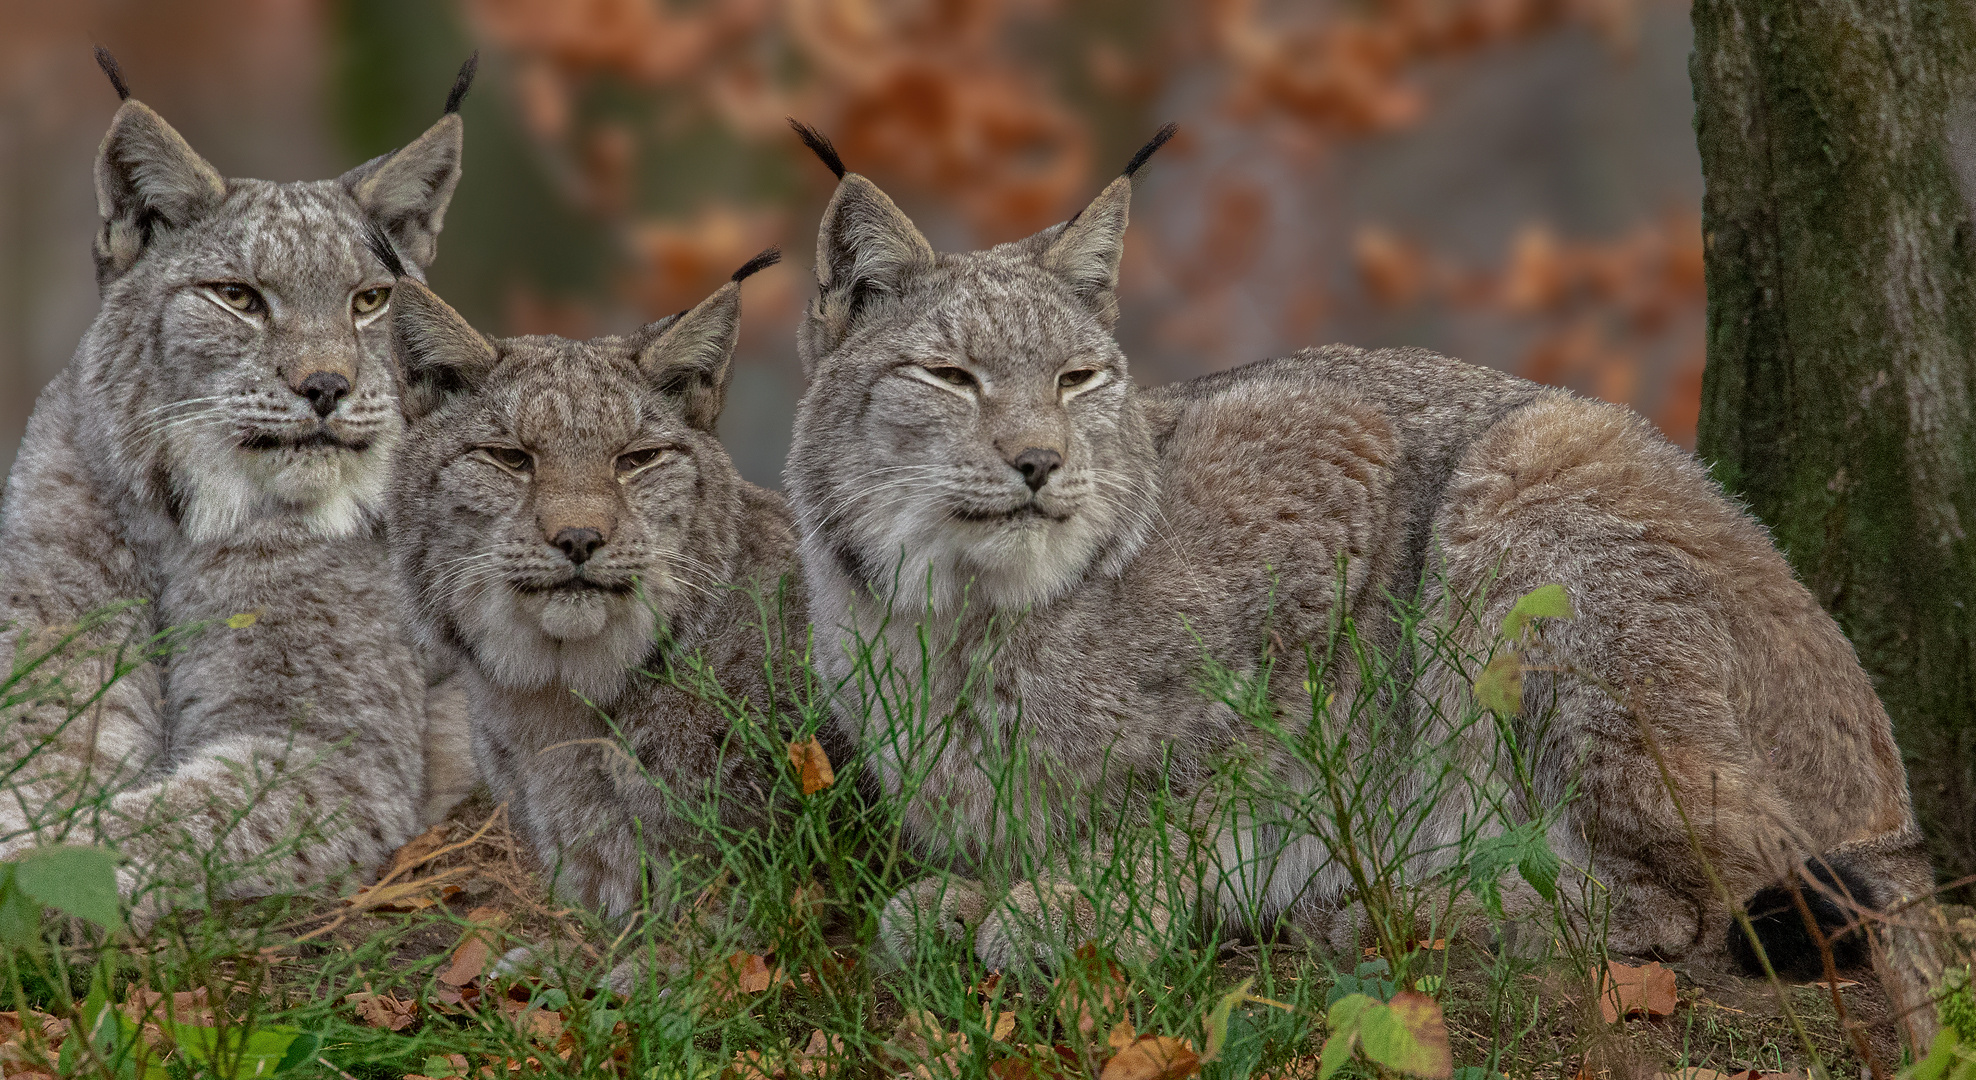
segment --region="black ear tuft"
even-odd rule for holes
[[[776,264],[781,260],[782,254],[778,248],[772,246],[753,257],[735,271],[730,280],[738,283],[758,272]]]
[[[406,277],[406,269],[385,231],[374,222],[365,222],[364,243],[395,278]]]
[[[458,112],[471,86],[477,72],[478,54],[477,49],[460,68],[454,84],[449,93],[445,103],[444,114],[452,114]]]
[[[793,118],[788,118],[788,123],[807,147],[821,159],[840,181],[846,174],[846,169],[838,153],[829,139],[814,128]]]
[[[1151,140],[1136,152],[1121,174],[1126,177],[1131,177],[1161,148],[1174,137],[1178,129],[1177,123],[1169,122],[1159,129]]]
[[[131,92],[124,80],[118,63],[108,49],[98,44],[94,49],[94,56],[99,66],[109,79],[120,100],[126,101],[131,98]]]

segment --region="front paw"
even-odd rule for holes
[[[1101,915],[1093,902],[1071,883],[1045,878],[1016,885],[982,920],[975,939],[975,955],[990,970],[1001,971],[1022,965],[1051,970],[1085,943],[1097,943],[1115,958],[1139,963],[1150,959],[1159,951],[1159,937],[1170,921],[1163,910],[1147,913],[1153,933],[1148,933],[1133,911],[1110,908]]]
[[[920,880],[902,889],[889,900],[880,915],[879,939],[899,966],[909,965],[917,951],[917,944],[926,938],[958,945],[980,919],[987,906],[986,896],[980,883],[965,878],[932,876]]]

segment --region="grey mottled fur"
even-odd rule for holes
[[[654,873],[663,903],[667,861],[712,850],[679,801],[715,795],[722,825],[747,828],[769,808],[769,785],[754,743],[733,728],[720,708],[650,674],[698,653],[723,689],[767,725],[777,710],[763,650],[804,625],[801,588],[793,583],[776,609],[778,586],[794,574],[794,540],[782,496],[743,481],[713,431],[729,377],[739,315],[739,284],[730,283],[690,311],[626,335],[578,342],[551,336],[486,340],[428,290],[402,284],[393,321],[407,378],[408,433],[394,474],[390,514],[394,560],[428,641],[466,660],[476,761],[496,797],[567,896],[615,918],[642,906]],[[601,543],[579,560],[557,542],[566,530],[593,530]]]
[[[429,259],[459,172],[462,121],[450,113],[409,146],[329,181],[285,183],[223,178],[153,111],[134,99],[121,106],[99,151],[95,181],[104,224],[95,247],[104,304],[70,363],[38,400],[0,507],[0,653],[18,664],[99,608],[122,600],[145,602],[77,645],[93,657],[70,667],[54,697],[7,717],[16,768],[0,796],[0,854],[61,837],[111,840],[130,858],[124,888],[185,874],[172,852],[213,855],[239,868],[234,893],[294,886],[378,864],[421,825],[429,677],[403,628],[378,514],[393,450],[401,433],[384,310],[358,313],[360,295],[393,283],[361,241],[368,221],[388,227],[421,264]],[[258,619],[244,629],[215,624],[170,657],[143,665],[69,723],[62,718],[108,671],[105,649],[172,627],[253,612]],[[350,389],[321,420],[298,384],[317,371],[343,375]],[[264,300],[257,312],[228,306],[224,283],[250,285]],[[458,696],[433,695],[434,724],[458,723]],[[152,915],[177,899],[150,891],[139,910]]]
[[[826,681],[846,680],[836,717],[896,793],[906,757],[931,758],[905,820],[919,846],[991,888],[975,949],[992,966],[1043,950],[1046,937],[1115,900],[1024,869],[1045,845],[1076,832],[1089,807],[1108,817],[1132,809],[1124,779],[1167,772],[1177,793],[1214,803],[1213,768],[1241,746],[1293,790],[1310,782],[1276,745],[1198,688],[1203,656],[1253,675],[1266,652],[1298,658],[1346,613],[1372,632],[1391,625],[1385,592],[1414,597],[1426,577],[1428,611],[1488,590],[1478,625],[1493,628],[1516,597],[1542,583],[1564,584],[1579,618],[1542,625],[1531,655],[1596,676],[1629,695],[1653,729],[1715,866],[1740,899],[1814,852],[1864,860],[1892,892],[1925,885],[1904,775],[1887,719],[1844,636],[1793,577],[1761,527],[1722,495],[1699,464],[1632,412],[1419,350],[1326,347],[1154,391],[1135,388],[1110,330],[1131,181],[1120,177],[1070,223],[981,252],[937,254],[875,185],[850,173],[826,209],[818,246],[819,293],[798,333],[808,379],[786,473]],[[1566,864],[1590,868],[1611,890],[1613,948],[1678,956],[1718,951],[1727,923],[1632,717],[1586,680],[1531,674],[1525,702],[1557,701],[1555,717],[1537,745],[1540,797],[1556,801],[1574,779],[1583,791],[1550,837]],[[1210,860],[1229,872],[1246,852],[1276,853],[1201,897],[1156,901],[1155,931],[1192,903],[1221,918],[1284,916],[1320,937],[1351,933],[1350,880],[1311,836],[1276,845],[1261,812],[1234,826],[1212,811],[1195,823]],[[932,643],[933,715],[952,715],[925,733],[891,731],[869,701],[917,692],[913,684],[863,685],[852,658],[861,641],[916,663],[921,631]],[[917,914],[951,926],[985,910],[980,895],[922,884],[893,900],[888,922]],[[1416,735],[1467,704],[1468,677],[1442,667],[1425,672]],[[1282,716],[1310,715],[1302,663],[1279,663],[1271,690]],[[1019,737],[1031,750],[1014,781],[1025,815],[1008,816],[989,779]],[[1444,804],[1420,842],[1452,842],[1472,801],[1459,793]],[[1497,747],[1463,737],[1455,748],[1472,779],[1491,772]],[[1062,464],[1032,493],[1020,465],[1026,450],[1060,454]],[[1457,644],[1480,653],[1488,643],[1471,619]]]

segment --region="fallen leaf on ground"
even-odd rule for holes
[[[389,878],[422,864],[446,844],[450,826],[443,823],[432,827],[403,845],[394,853],[385,877]]]
[[[728,966],[734,990],[740,993],[754,994],[766,991],[775,981],[775,974],[768,966],[765,957],[757,954],[738,952],[729,957]]]
[[[1656,962],[1637,967],[1609,961],[1602,975],[1599,1002],[1602,1015],[1609,1024],[1636,1014],[1655,1019],[1671,1015],[1677,1004],[1675,973]]]
[[[820,1029],[815,1029],[804,1048],[796,1056],[796,1064],[799,1071],[804,1077],[823,1077],[846,1062],[846,1050],[842,1036],[828,1035]]]
[[[416,1003],[399,1001],[394,995],[362,992],[346,995],[344,1000],[355,1008],[358,1016],[366,1025],[393,1031],[403,1030],[413,1022],[416,1009]]]
[[[1192,1047],[1184,1041],[1165,1036],[1147,1035],[1139,1038],[1110,1058],[1101,1071],[1099,1080],[1184,1080],[1200,1068],[1200,1060]]]
[[[441,982],[454,987],[464,986],[485,973],[491,954],[488,944],[478,936],[468,938],[454,953],[450,964],[438,974],[438,978]]]
[[[1115,1024],[1107,1035],[1106,1045],[1115,1053],[1123,1050],[1136,1041],[1138,1037],[1133,1024],[1128,1018]]]
[[[991,1063],[988,1068],[989,1075],[996,1080],[1077,1080],[1085,1075],[1079,1066],[1076,1055],[1069,1047],[1060,1045],[1034,1044],[1023,1048],[1023,1055],[1007,1057]]]
[[[1435,999],[1419,992],[1409,990],[1396,993],[1386,1006],[1394,1021],[1411,1036],[1411,1046],[1395,1045],[1391,1054],[1376,1054],[1372,1043],[1376,1033],[1369,1028],[1361,1034],[1362,1044],[1377,1061],[1390,1067],[1416,1076],[1442,1078],[1451,1076],[1453,1072],[1451,1049],[1443,1011]]]
[[[1108,1031],[1124,1008],[1129,992],[1124,971],[1099,951],[1094,943],[1087,943],[1077,950],[1072,961],[1053,982],[1053,987],[1061,992],[1056,1012],[1067,1032],[1087,1044],[1097,1039],[1099,1030]]]
[[[444,882],[456,871],[446,871],[424,879],[361,888],[345,900],[346,905],[359,912],[408,913],[428,908],[461,891],[458,885]]]
[[[811,795],[833,784],[835,777],[831,763],[819,740],[813,736],[808,740],[789,743],[789,755],[792,766],[796,769],[803,794]]]

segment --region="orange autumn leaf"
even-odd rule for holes
[[[817,738],[813,736],[809,740],[793,742],[789,744],[789,758],[798,775],[804,796],[812,795],[834,783],[835,777],[831,762]]]
[[[1609,960],[1601,977],[1599,1003],[1602,1015],[1609,1024],[1634,1015],[1642,1015],[1652,1019],[1672,1015],[1676,1006],[1676,973],[1656,962],[1636,967]]]
[[[1184,1080],[1200,1069],[1200,1058],[1186,1041],[1165,1036],[1145,1035],[1131,1043],[1108,1060],[1100,1073],[1099,1080]]]
[[[454,987],[465,986],[484,973],[491,956],[491,951],[487,943],[478,936],[468,938],[454,954],[451,963],[437,975],[440,981]]]

